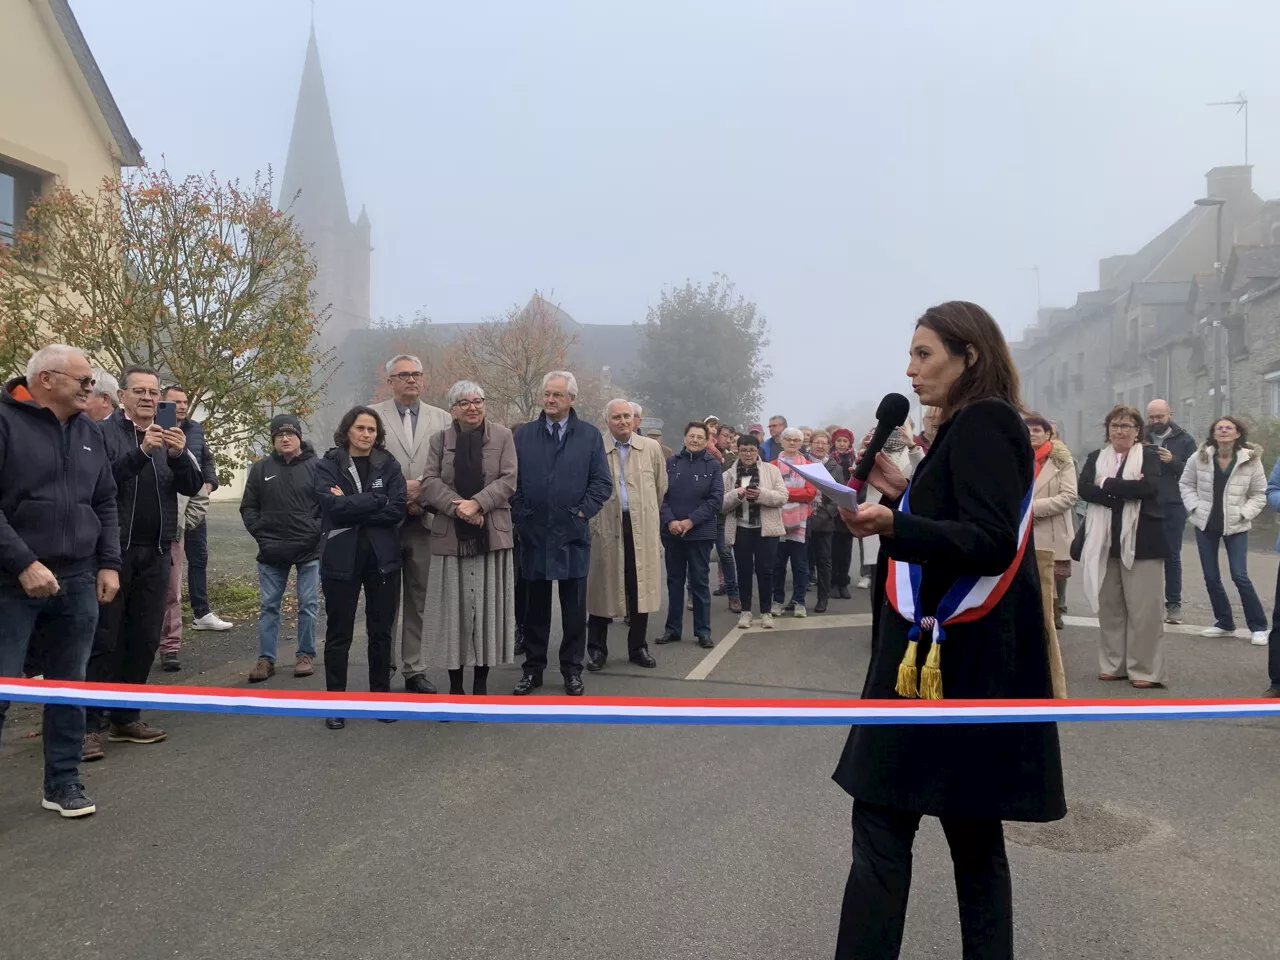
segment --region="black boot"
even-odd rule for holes
[[[489,667],[485,666],[477,666],[474,669],[472,694],[476,696],[487,696],[487,679],[489,671]]]
[[[819,591],[817,603],[814,608],[814,613],[825,613],[828,608],[828,600],[829,598],[827,593]]]
[[[463,682],[463,668],[448,670],[450,684],[449,695],[465,695],[465,690]]]

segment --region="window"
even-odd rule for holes
[[[1263,401],[1267,415],[1271,417],[1280,417],[1280,370],[1265,375],[1264,382]]]
[[[1083,410],[1077,410],[1076,415],[1075,432],[1073,449],[1082,450],[1085,442],[1084,433],[1084,415]]]
[[[1145,411],[1147,405],[1149,405],[1154,398],[1154,386],[1150,384],[1143,387],[1143,403],[1141,409]]]
[[[24,168],[0,160],[0,243],[12,244],[18,231],[22,228],[26,212],[32,201],[41,191],[41,178],[39,174]]]

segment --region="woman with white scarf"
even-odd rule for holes
[[[1163,562],[1169,554],[1169,543],[1163,532],[1163,509],[1158,501],[1157,479],[1163,467],[1154,447],[1142,447],[1143,418],[1135,408],[1117,404],[1105,418],[1108,443],[1087,457],[1079,479],[1079,496],[1088,503],[1079,553],[1085,594],[1100,620],[1100,681],[1129,680],[1134,688],[1146,689],[1163,686],[1166,678],[1163,645]]]

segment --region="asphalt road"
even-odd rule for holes
[[[725,728],[352,722],[345,731],[327,732],[319,720],[172,713],[151,715],[171,733],[168,742],[152,746],[110,745],[107,760],[84,767],[86,786],[101,812],[83,821],[65,821],[39,809],[39,742],[7,730],[0,757],[0,957],[121,960],[279,958],[351,960],[498,957],[633,960],[700,958],[783,960],[831,956],[848,853],[848,799],[829,779],[846,732],[839,728]],[[1274,959],[1280,952],[1280,868],[1277,864],[1280,724],[1269,720],[1065,725],[1062,730],[1071,814],[1061,825],[1009,826],[1020,958]],[[858,691],[870,645],[867,627],[822,628],[816,616],[801,630],[747,633],[702,681],[686,680],[707,654],[689,643],[655,649],[659,670],[645,671],[617,661],[586,681],[592,695],[812,696]],[[927,820],[920,833],[904,958],[959,957],[958,924],[945,845],[937,824]],[[1239,641],[1170,636],[1171,688],[1154,696],[1232,695],[1262,688],[1266,651]],[[1073,696],[1153,696],[1095,680],[1095,630],[1072,626],[1062,638]],[[253,651],[205,670],[198,682],[243,685]],[[867,613],[865,593],[833,605],[832,613]],[[505,692],[517,669],[495,670],[490,689]],[[732,619],[717,600],[716,634],[728,632]],[[282,674],[269,687],[321,686]],[[365,679],[356,655],[353,689]]]

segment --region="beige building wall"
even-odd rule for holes
[[[121,164],[109,129],[46,0],[6,0],[0,4],[0,60],[8,76],[22,80],[7,85],[4,97],[0,97],[0,159],[59,180],[74,191],[96,192],[104,177],[119,177]]]

